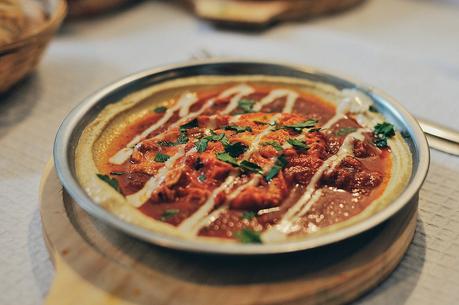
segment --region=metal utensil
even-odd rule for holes
[[[459,132],[446,127],[428,120],[418,118],[418,121],[427,138],[430,147],[434,149],[448,153],[454,155],[459,156]]]

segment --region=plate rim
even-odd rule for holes
[[[381,90],[336,73],[313,67],[276,61],[265,61],[236,58],[225,58],[188,61],[187,62],[148,69],[131,74],[103,87],[83,100],[69,112],[61,124],[56,135],[53,148],[53,156],[56,172],[63,186],[76,203],[94,217],[130,235],[160,246],[189,252],[228,255],[251,255],[287,253],[301,251],[316,248],[344,240],[369,230],[375,227],[391,217],[406,205],[416,196],[426,177],[430,162],[430,153],[425,136],[415,118],[396,100]],[[389,111],[407,126],[413,143],[413,162],[416,162],[416,170],[413,166],[410,181],[398,198],[376,213],[354,224],[336,231],[315,236],[302,240],[260,245],[213,243],[202,241],[184,239],[146,229],[125,221],[101,207],[91,199],[81,187],[71,172],[71,167],[67,159],[70,140],[77,125],[90,109],[115,90],[150,76],[176,69],[191,68],[203,65],[210,65],[221,64],[228,65],[237,64],[276,65],[288,69],[326,77],[330,77],[353,84],[357,88],[382,99],[385,105],[389,107]],[[419,157],[416,161],[414,153]]]

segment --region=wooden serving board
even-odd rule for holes
[[[252,26],[264,26],[276,21],[294,20],[315,17],[326,14],[335,13],[347,9],[364,1],[365,0],[182,0],[193,10],[196,15],[204,19],[219,23],[231,25]]]
[[[292,305],[307,304],[342,304],[354,299],[386,278],[398,264],[413,238],[416,225],[417,199],[411,203],[394,217],[382,225],[360,236],[329,246],[293,254],[247,257],[214,256],[185,253],[157,247],[128,236],[91,217],[76,204],[63,189],[50,162],[46,169],[41,186],[41,213],[45,239],[56,268],[55,278],[46,300],[46,305],[125,304],[185,305],[201,305],[288,304]]]

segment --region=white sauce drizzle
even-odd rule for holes
[[[184,146],[180,147],[176,154],[175,154],[166,161],[163,167],[159,169],[158,174],[148,180],[141,190],[133,194],[126,196],[128,202],[135,207],[139,207],[149,199],[151,195],[154,191],[165,179],[168,173],[178,159],[184,155]]]
[[[225,98],[230,96],[234,94],[226,108],[222,111],[222,114],[228,114],[230,113],[239,106],[239,103],[242,98],[254,92],[255,90],[251,87],[245,84],[241,84],[241,85],[236,86],[229,89],[225,91],[220,95],[219,94],[219,98]]]
[[[337,154],[332,156],[326,160],[324,162],[313,176],[306,188],[304,193],[300,198],[283,216],[279,223],[269,229],[261,235],[262,240],[268,242],[278,241],[284,238],[288,233],[292,231],[292,225],[303,215],[308,211],[313,204],[320,198],[320,192],[318,196],[313,196],[316,189],[316,185],[325,171],[332,171],[345,157],[353,155],[353,147],[354,139],[364,140],[364,136],[363,133],[369,131],[367,128],[361,128],[356,131],[346,136],[342,145]]]
[[[113,164],[121,164],[127,161],[132,154],[134,149],[134,146],[147,137],[152,132],[164,125],[173,115],[179,109],[179,116],[182,118],[169,126],[168,129],[174,128],[186,121],[194,118],[198,116],[203,112],[214,104],[215,99],[209,99],[201,109],[193,113],[189,113],[190,108],[198,99],[196,94],[187,92],[181,96],[176,104],[165,112],[161,119],[136,136],[122,149],[109,159],[109,162]],[[227,107],[223,111],[223,113],[229,113],[237,107],[240,100],[243,97],[254,92],[253,88],[245,84],[241,84],[230,88],[222,92],[217,98],[225,98],[234,95]]]
[[[343,89],[342,93],[344,97],[338,106],[335,115],[326,123],[321,128],[329,128],[342,119],[345,118],[347,113],[358,115],[366,114],[372,104],[371,100],[365,95],[359,91],[352,89]],[[362,124],[361,124],[363,126],[367,126]]]
[[[230,174],[225,180],[218,188],[214,189],[206,201],[196,212],[186,219],[178,226],[178,230],[179,230],[188,234],[194,235],[200,229],[198,225],[202,220],[204,218],[209,215],[209,214],[214,207],[215,203],[214,204],[215,199],[219,193],[223,191],[233,183],[235,178],[235,174]]]
[[[152,132],[164,125],[173,115],[176,110],[180,109],[180,113],[186,115],[191,104],[195,103],[198,100],[196,94],[187,92],[182,95],[174,106],[166,111],[159,121],[153,124],[141,133],[137,135],[122,149],[109,159],[109,162],[113,164],[121,164],[128,160],[128,158],[133,154],[134,146],[144,139]],[[184,107],[184,111],[182,111],[181,107]]]
[[[273,102],[277,99],[287,96],[287,100],[284,107],[283,112],[291,112],[296,101],[298,97],[297,93],[291,90],[285,89],[276,89],[271,91],[268,95],[263,98],[257,103],[254,105],[253,110],[257,112],[259,112],[262,108],[264,106]]]

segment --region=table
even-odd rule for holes
[[[128,74],[150,67],[187,60],[192,56],[202,56],[204,50],[216,56],[246,56],[258,59],[273,59],[311,65],[337,72],[379,87],[399,99],[411,112],[420,117],[426,117],[459,129],[459,10],[459,0],[373,0],[343,14],[302,23],[292,23],[280,25],[263,32],[248,33],[219,30],[204,22],[195,19],[185,11],[167,2],[146,1],[116,14],[110,14],[90,21],[67,23],[53,42],[37,72],[7,95],[0,98],[0,304],[41,304],[52,280],[53,270],[42,237],[38,204],[38,187],[42,169],[51,155],[54,135],[65,114],[87,95],[104,85]],[[359,304],[456,304],[459,299],[459,174],[459,158],[433,151],[431,169],[420,195],[420,212],[415,239],[400,266],[386,282],[356,302]]]

